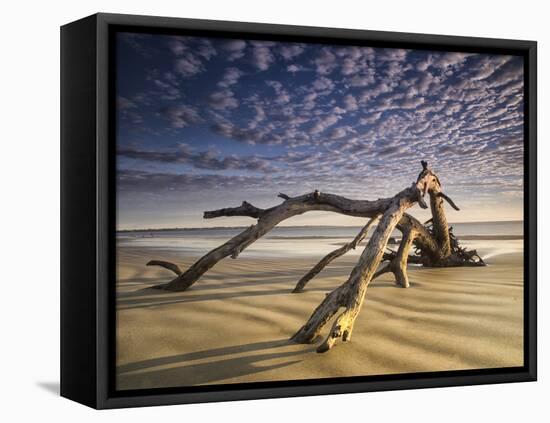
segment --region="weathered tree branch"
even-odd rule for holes
[[[337,258],[345,254],[352,249],[355,249],[360,242],[365,238],[371,225],[375,222],[376,218],[372,218],[361,230],[355,238],[350,242],[326,255],[306,274],[301,278],[292,292],[295,293],[299,293],[303,291],[307,283],[324,269],[330,263]]]
[[[245,216],[258,219],[257,224],[251,226],[222,245],[209,252],[171,282],[156,287],[175,291],[182,291],[187,289],[191,286],[208,270],[225,257],[237,258],[240,253],[251,244],[264,235],[283,220],[310,211],[330,211],[351,216],[362,217],[373,217],[382,213],[391,202],[392,198],[379,199],[374,201],[364,200],[352,200],[338,195],[316,192],[296,197],[291,197],[282,193],[277,196],[286,200],[281,204],[268,209],[261,209],[245,201],[240,206],[204,212],[204,218],[208,219],[224,216]],[[411,227],[415,229],[416,236],[415,243],[416,247],[420,249],[433,261],[437,261],[449,255],[448,249],[441,247],[441,240],[437,238],[437,234],[433,235],[417,220],[410,215],[404,214],[396,227],[400,230]],[[439,179],[427,168],[420,173],[418,180],[429,178],[433,183],[431,190],[435,189],[439,192]],[[423,193],[428,192],[427,183],[412,192],[411,199],[418,201],[422,199]],[[432,195],[430,190],[431,201],[441,201],[439,196]]]
[[[260,218],[266,211],[262,209],[258,208],[247,202],[243,201],[240,207],[226,208],[213,211],[208,211],[204,212],[204,218],[207,219],[220,217],[225,216],[247,216],[255,218]]]
[[[437,178],[427,168],[423,162],[423,169],[416,182],[412,187],[402,191],[392,198],[391,202],[385,210],[379,222],[357,264],[352,271],[348,280],[329,294],[325,299],[315,310],[305,325],[293,335],[292,340],[299,343],[310,343],[314,341],[331,318],[343,307],[344,311],[337,317],[325,341],[317,348],[317,352],[325,352],[332,348],[336,341],[340,338],[345,341],[350,341],[355,320],[360,310],[369,284],[384,255],[384,250],[391,235],[406,210],[411,207],[417,202],[421,192],[429,192],[437,182]]]
[[[321,193],[316,194],[312,193],[296,197],[291,197],[281,193],[279,197],[286,198],[282,204],[268,209],[260,209],[245,201],[240,206],[204,212],[204,218],[208,219],[224,216],[245,216],[258,219],[257,224],[251,226],[225,243],[206,254],[185,271],[169,283],[156,285],[156,288],[174,291],[184,291],[194,284],[200,277],[222,259],[227,257],[236,258],[244,249],[267,233],[280,222],[290,217],[310,211],[330,211],[351,216],[362,217],[372,217],[376,216],[389,205],[392,198],[381,199],[373,201],[363,200],[353,200],[337,195]],[[410,215],[404,214],[397,226],[400,230],[405,227],[414,227],[418,234],[416,242],[418,247],[424,250],[427,256],[437,258],[440,254],[439,247],[430,233],[419,221]],[[419,197],[421,191],[414,191],[413,196]]]
[[[145,265],[150,266],[158,266],[163,267],[173,272],[178,276],[182,274],[182,272],[178,265],[175,264],[170,262],[159,260],[151,260]]]
[[[396,196],[394,202],[384,213],[360,258],[357,264],[352,271],[348,280],[329,294],[315,310],[305,325],[293,335],[292,340],[299,343],[310,343],[314,341],[331,318],[343,307],[344,311],[338,316],[325,340],[318,348],[317,352],[325,352],[332,348],[336,341],[341,338],[345,341],[350,341],[355,320],[361,308],[367,288],[383,257],[383,252],[391,234],[405,210],[416,202],[416,198],[412,199],[405,191]]]
[[[363,200],[353,200],[337,195],[321,193],[317,192],[289,198],[279,205],[268,209],[260,209],[244,201],[242,206],[204,212],[204,218],[211,218],[223,216],[246,216],[257,218],[258,222],[215,249],[209,252],[176,278],[167,284],[158,285],[158,288],[174,291],[184,291],[194,284],[203,274],[224,258],[230,256],[235,259],[244,249],[267,233],[282,221],[294,216],[310,211],[329,211],[352,216],[371,218],[380,214],[392,203],[393,198],[378,199],[373,201]],[[410,196],[417,198],[421,195],[419,189],[413,184]]]
[[[403,237],[401,241],[397,252],[393,253],[389,257],[384,255],[383,259],[388,259],[389,263],[384,267],[376,272],[373,276],[373,280],[386,273],[391,272],[394,274],[396,282],[404,288],[409,288],[409,283],[407,271],[407,265],[409,261],[409,252],[417,235],[415,231],[411,226],[403,231]]]
[[[387,255],[383,255],[383,260],[389,260],[388,264],[374,274],[373,279],[387,272],[392,272],[398,284],[404,287],[409,287],[409,283],[407,271],[407,266],[409,259],[409,253],[414,241],[419,249],[423,249],[429,261],[440,261],[450,255],[450,239],[441,236],[440,243],[449,243],[449,248],[440,245],[419,221],[405,214],[398,225],[398,229],[404,234],[398,252],[394,252],[390,259]],[[423,170],[419,176],[419,180],[425,175],[432,175],[433,183],[430,189],[430,196],[436,198],[435,202],[431,200],[432,213],[443,214],[435,217],[442,232],[448,233],[447,224],[441,204],[436,199],[440,197],[448,200],[453,206],[458,209],[449,197],[439,191],[441,187],[439,179],[427,166],[427,162],[422,161]],[[306,283],[316,275],[335,258],[347,252],[350,248],[344,247],[334,251],[321,260],[314,268],[299,281],[293,292],[302,292]],[[413,257],[412,261],[418,263],[425,263],[426,259]],[[427,191],[427,185],[423,185],[423,193]],[[432,222],[434,218],[430,218],[428,222]]]
[[[454,202],[451,198],[442,192],[440,192],[436,195],[446,200],[456,211],[460,211],[460,209]]]

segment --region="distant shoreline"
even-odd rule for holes
[[[460,240],[520,240],[524,239],[524,235],[459,235]],[[291,236],[287,237],[283,236],[272,236],[268,239],[292,240],[309,239],[340,239],[343,237],[321,236]],[[338,243],[338,245],[343,245],[346,243]],[[368,237],[365,239],[369,239]]]
[[[525,239],[523,235],[465,235],[459,237],[459,241],[475,241],[473,240],[482,241],[500,241],[521,240]],[[346,244],[346,242],[338,242],[332,244],[336,246],[341,246]],[[389,245],[395,245],[402,241],[398,238],[396,243],[389,243]],[[359,244],[360,245],[366,244],[366,240]],[[283,236],[281,239],[285,239]],[[292,239],[291,237],[287,239]]]
[[[243,230],[249,227],[250,225],[245,226],[225,226],[203,227],[184,227],[162,228],[150,228],[128,229],[117,229],[117,233],[149,232],[187,231],[223,230]],[[360,230],[361,226],[343,226],[321,225],[298,225],[294,226],[278,226],[280,228],[304,229],[309,228],[356,228]],[[468,222],[449,222],[450,226],[457,224],[472,224],[476,225],[487,224],[506,224],[524,222],[523,220],[511,220],[507,221],[490,221]]]

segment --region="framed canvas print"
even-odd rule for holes
[[[96,408],[104,408],[524,381],[536,380],[536,42],[118,15],[99,14],[63,26],[61,32],[62,164],[61,395]]]

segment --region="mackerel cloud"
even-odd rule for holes
[[[118,189],[125,198],[144,194],[159,195],[176,192],[196,194],[205,190],[232,190],[232,196],[257,196],[260,202],[267,195],[282,191],[299,194],[311,188],[364,198],[389,195],[409,184],[417,173],[420,159],[427,160],[442,177],[442,182],[454,195],[467,201],[521,198],[523,183],[523,58],[514,56],[279,42],[135,34],[120,34],[118,39],[117,106]]]

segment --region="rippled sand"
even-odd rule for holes
[[[227,259],[217,265],[187,292],[177,293],[148,289],[150,285],[171,280],[171,273],[161,268],[149,268],[144,265],[151,258],[176,261],[183,267],[193,262],[191,258],[183,259],[171,250],[151,250],[133,247],[120,247],[117,292],[117,389],[130,389],[349,376],[517,366],[523,365],[523,273],[522,256],[515,248],[486,251],[491,266],[483,268],[430,269],[418,267],[409,267],[411,287],[406,289],[395,286],[389,274],[371,283],[362,310],[355,325],[352,343],[340,343],[327,354],[315,354],[315,346],[289,343],[288,338],[302,325],[328,292],[346,280],[358,256],[343,257],[311,281],[303,294],[290,293],[296,282],[320,257],[302,257],[295,259],[241,257],[236,260]]]

